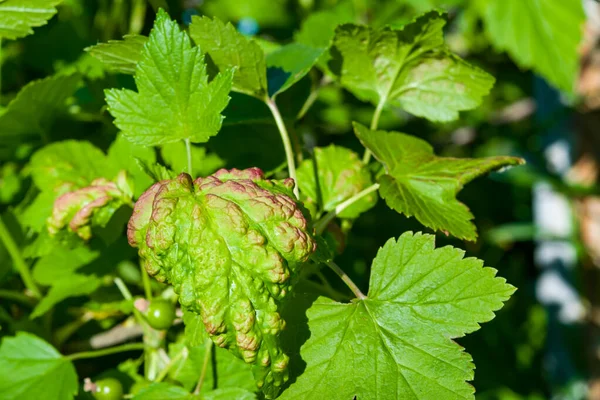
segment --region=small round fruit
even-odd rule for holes
[[[117,400],[122,398],[123,394],[123,388],[121,384],[117,379],[113,378],[105,378],[95,382],[96,386],[96,391],[92,393],[95,399],[100,400]]]
[[[149,325],[155,329],[161,330],[165,330],[169,328],[172,324],[175,318],[175,309],[172,303],[165,300],[160,300],[156,299],[151,301],[146,314]]]

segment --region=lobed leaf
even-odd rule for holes
[[[120,128],[127,139],[140,145],[157,145],[188,139],[194,142],[205,142],[219,131],[223,118],[221,113],[227,105],[233,76],[233,70],[224,70],[209,83],[205,63],[199,48],[193,47],[187,34],[181,31],[176,22],[171,20],[165,10],[160,10],[150,36],[142,52],[142,57],[136,68],[135,79],[138,92],[125,89],[110,89],[105,92],[109,110],[115,118],[115,124]]]
[[[463,259],[464,252],[449,246],[435,249],[433,236],[407,232],[397,240],[391,239],[379,250],[371,268],[370,288],[366,299],[344,304],[320,297],[307,312],[311,336],[301,348],[301,355],[307,364],[305,371],[281,396],[283,400],[308,398],[380,400],[393,399],[474,399],[474,388],[466,382],[472,380],[474,367],[471,358],[453,339],[479,329],[481,323],[494,319],[494,311],[499,310],[515,289],[501,278],[495,277],[496,270],[483,267],[482,261],[472,258]]]
[[[424,140],[398,132],[373,131],[355,122],[354,129],[359,139],[385,167],[385,173],[378,177],[380,194],[391,208],[409,217],[414,216],[424,225],[435,230],[442,230],[461,239],[475,240],[477,236],[475,225],[471,222],[473,216],[467,207],[456,199],[456,195],[464,185],[479,176],[506,166],[524,164],[521,158],[504,156],[473,159],[443,158],[435,155],[431,146]]]

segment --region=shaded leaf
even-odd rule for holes
[[[278,94],[288,89],[295,83],[304,77],[312,68],[324,52],[324,49],[312,47],[297,43],[293,43],[284,46],[268,55],[266,59],[267,65],[268,95],[273,98]]]
[[[102,62],[109,69],[113,71],[132,75],[135,73],[137,64],[141,59],[143,49],[148,39],[145,35],[125,35],[122,40],[111,40],[106,43],[101,43],[84,49],[91,55]]]
[[[578,49],[583,37],[583,27],[586,17],[580,0],[478,0],[477,4],[484,19],[486,31],[491,42],[497,49],[507,51],[510,55],[521,67],[532,68],[560,89],[572,92],[579,67],[580,57]]]
[[[189,29],[191,37],[204,53],[208,53],[221,72],[236,67],[232,88],[235,91],[256,97],[262,100],[267,96],[267,75],[265,55],[260,46],[252,40],[247,38],[239,32],[229,23],[225,24],[217,18],[211,19],[207,17],[194,16]]]
[[[15,39],[23,37],[33,33],[33,28],[45,25],[49,19],[53,17],[57,11],[55,7],[63,1],[61,0],[4,0],[0,2],[0,38]]]
[[[385,105],[390,105],[400,107],[415,115],[435,121],[448,121],[458,118],[458,111],[473,109],[479,105],[483,96],[487,95],[494,82],[493,77],[481,70],[469,64],[450,52],[445,44],[442,30],[447,20],[435,10],[420,17],[400,30],[388,28],[376,29],[359,25],[347,24],[337,27],[334,40],[335,50],[341,56],[341,67],[339,71],[341,84],[362,100],[371,102],[381,108]]]
[[[54,76],[31,82],[24,86],[17,95],[0,114],[0,145],[15,144],[47,134],[52,122],[58,113],[66,108],[65,101],[75,92],[80,80],[79,75],[67,75],[63,76]]]
[[[61,281],[53,285],[48,292],[36,306],[30,316],[31,319],[36,318],[44,314],[53,308],[58,303],[68,298],[86,295],[90,294],[100,287],[102,281],[98,277],[91,275],[87,275],[71,274],[69,278]]]
[[[314,160],[310,159],[303,161],[297,172],[298,180],[301,193],[309,204],[318,204],[320,210],[333,211],[339,204],[373,184],[370,174],[356,153],[348,149],[333,145],[323,148],[315,148]],[[376,193],[372,193],[359,200],[338,215],[342,218],[355,218],[375,205],[377,198]],[[315,174],[315,163],[318,174]]]

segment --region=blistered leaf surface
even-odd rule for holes
[[[147,272],[161,281],[167,281],[173,285],[183,306],[201,315],[206,330],[217,345],[229,349],[247,362],[257,365],[256,373],[258,384],[268,396],[274,397],[287,377],[288,356],[283,353],[278,342],[279,334],[285,325],[279,313],[280,304],[291,289],[295,277],[304,263],[315,250],[316,244],[310,233],[308,223],[298,203],[292,198],[292,179],[281,181],[267,180],[258,168],[243,170],[221,170],[210,176],[193,181],[189,175],[181,174],[176,179],[162,181],[152,186],[137,202],[128,227],[128,237],[131,245],[138,248]]]

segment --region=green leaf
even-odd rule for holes
[[[478,0],[477,4],[484,20],[486,31],[491,42],[497,49],[507,51],[514,60],[523,68],[531,68],[560,89],[572,92],[579,67],[580,57],[578,49],[582,39],[585,16],[581,0]]]
[[[487,73],[469,64],[450,52],[444,42],[443,29],[447,19],[434,10],[420,17],[400,30],[388,28],[374,29],[366,26],[347,24],[340,26],[336,30],[334,41],[335,48],[341,57],[341,68],[339,72],[342,85],[363,101],[369,101],[381,108],[385,105],[397,106],[415,115],[435,121],[449,121],[458,118],[458,111],[473,109],[479,105],[483,96],[487,95],[495,80]]]
[[[19,144],[26,140],[46,135],[56,115],[65,109],[65,102],[75,91],[80,81],[79,75],[68,75],[66,76],[54,76],[28,83],[17,95],[0,114],[0,145],[12,144],[11,145]],[[7,3],[0,3],[1,7]]]
[[[58,10],[54,7],[63,1],[61,0],[2,0],[0,3],[0,38],[15,39],[23,37],[33,33],[32,28],[41,26],[46,24],[48,20],[54,16]]]
[[[315,48],[330,49],[335,32],[337,26],[346,23],[351,23],[356,21],[354,6],[351,1],[341,1],[334,8],[311,13],[302,24],[301,28],[295,35],[295,41]],[[331,54],[327,51],[318,59],[318,66],[322,69],[329,73],[328,63],[331,58]]]
[[[139,391],[133,398],[133,400],[201,400],[202,397],[191,394],[183,388],[169,383],[159,382],[161,383],[153,383],[149,386]]]
[[[58,303],[68,298],[91,294],[99,288],[102,282],[100,278],[92,275],[86,275],[72,274],[66,279],[54,284],[46,295],[37,305],[30,316],[31,319],[41,316],[53,308]]]
[[[251,392],[257,390],[252,371],[252,367],[233,355],[232,353],[224,349],[214,346],[213,351],[215,352],[216,366],[216,371],[213,371],[213,363],[209,364],[206,380],[206,386],[211,387],[212,378],[216,373],[218,388],[222,389],[227,388],[232,388],[243,389]],[[197,367],[201,365],[205,352],[205,342],[208,337],[202,319],[199,315],[188,311],[184,311],[185,337],[187,344],[190,349],[190,360],[189,365],[185,366],[186,372],[193,372],[195,379],[188,375],[188,379],[197,381],[199,376],[200,369]],[[182,380],[172,376],[172,378],[177,380],[185,384]]]
[[[297,43],[293,43],[284,46],[268,55],[266,59],[268,69],[267,70],[268,88],[269,96],[273,98],[288,89],[294,84],[304,77],[312,68],[324,52],[324,49],[312,47]]]
[[[159,145],[189,138],[193,142],[205,142],[219,131],[223,118],[221,113],[228,103],[233,73],[231,69],[222,71],[209,83],[205,63],[199,48],[193,47],[187,34],[181,31],[176,22],[172,21],[164,10],[160,10],[148,41],[144,46],[141,59],[136,67],[135,80],[139,92],[123,89],[110,89],[105,92],[109,110],[115,118],[115,124],[121,129],[128,140],[141,145]]]
[[[75,275],[75,271],[81,267],[89,263],[100,256],[100,251],[92,250],[87,246],[81,245],[73,249],[61,247],[55,247],[51,253],[40,258],[35,265],[32,272],[34,280],[43,285],[51,285],[70,280],[71,277]]]
[[[259,98],[263,101],[267,95],[267,73],[265,56],[263,51],[257,43],[247,38],[240,33],[229,23],[225,24],[218,19],[211,19],[207,17],[193,16],[189,29],[190,35],[196,44],[201,48],[203,53],[208,53],[215,64],[222,72],[235,67],[236,71],[233,80],[232,90]]]
[[[218,155],[214,153],[207,154],[206,148],[192,145],[191,150],[193,171],[192,175],[196,177],[209,175],[225,165],[224,161],[220,159]],[[168,164],[175,173],[187,172],[187,151],[184,141],[179,141],[161,146],[161,155],[166,164]]]
[[[156,163],[148,163],[141,159],[136,158],[135,161],[146,175],[151,178],[155,182],[159,182],[163,180],[173,179],[178,175],[166,167],[160,164]]]
[[[211,390],[216,384],[221,389],[235,389],[252,392],[257,390],[252,371],[252,367],[236,357],[226,350],[213,346],[215,364],[209,363],[201,393],[204,394]],[[193,390],[199,379],[203,364],[205,355],[205,345],[208,335],[204,333],[202,342],[195,346],[190,346],[186,347],[185,343],[174,343],[169,346],[169,356],[172,358],[178,354],[185,348],[184,355],[179,362],[175,363],[169,374],[169,378],[180,383],[188,390]],[[216,370],[212,367],[216,364]],[[212,379],[216,376],[216,380]],[[197,315],[196,318],[200,319]]]
[[[108,159],[111,164],[119,170],[126,170],[133,180],[135,188],[134,193],[134,197],[138,197],[149,187],[154,183],[153,179],[146,174],[140,165],[136,160],[142,160],[147,163],[152,164],[156,162],[156,154],[153,148],[137,145],[129,141],[121,134],[119,134],[108,150]]]
[[[412,399],[474,399],[474,388],[466,382],[472,380],[474,367],[470,356],[453,340],[479,329],[481,323],[494,319],[494,311],[499,310],[515,289],[503,279],[495,277],[496,270],[482,266],[482,261],[474,258],[463,259],[464,252],[449,246],[435,249],[433,236],[406,232],[398,240],[390,239],[379,251],[372,265],[369,293],[366,299],[344,304],[320,297],[308,311],[310,337],[301,349],[301,356],[307,362],[306,370],[281,396],[281,400],[298,399],[359,399],[363,400]]]
[[[207,393],[202,396],[202,400],[229,400],[233,399],[238,400],[255,400],[257,397],[253,392],[238,388],[227,388],[223,389],[217,389]]]
[[[100,177],[109,179],[114,178],[118,169],[110,164],[105,154],[89,142],[85,141],[68,140],[60,142],[51,143],[34,153],[29,166],[34,183],[42,191],[50,190],[51,191],[60,186],[68,186],[77,188],[86,186],[93,180]]]
[[[333,145],[323,148],[314,148],[314,159],[303,161],[297,172],[298,180],[301,193],[309,204],[318,204],[320,210],[333,211],[339,204],[362,191],[373,184],[370,173],[364,166],[356,153],[348,149]],[[378,197],[374,192],[359,200],[338,215],[342,218],[355,218],[375,205]],[[315,175],[315,164],[318,173]]]
[[[0,348],[0,370],[4,371],[0,375],[0,398],[9,399],[50,399],[63,400],[72,399],[78,391],[77,375],[71,362],[65,358],[51,345],[39,338],[29,333],[20,332],[14,337],[5,337]]]
[[[122,40],[110,40],[106,43],[102,43],[86,48],[85,51],[89,52],[92,56],[101,61],[109,69],[113,71],[132,75],[135,73],[137,64],[141,59],[144,46],[148,39],[145,35],[125,35]]]
[[[477,237],[475,225],[471,222],[473,216],[467,207],[456,199],[456,195],[464,185],[479,176],[505,166],[523,164],[523,160],[516,157],[492,157],[477,159],[464,159],[436,157],[432,148],[426,141],[399,132],[373,131],[355,122],[354,127],[356,134],[365,147],[372,151],[374,155],[385,167],[385,173],[378,177],[380,194],[391,208],[409,217],[414,216],[424,225],[436,230],[442,230],[459,238],[474,241]]]

